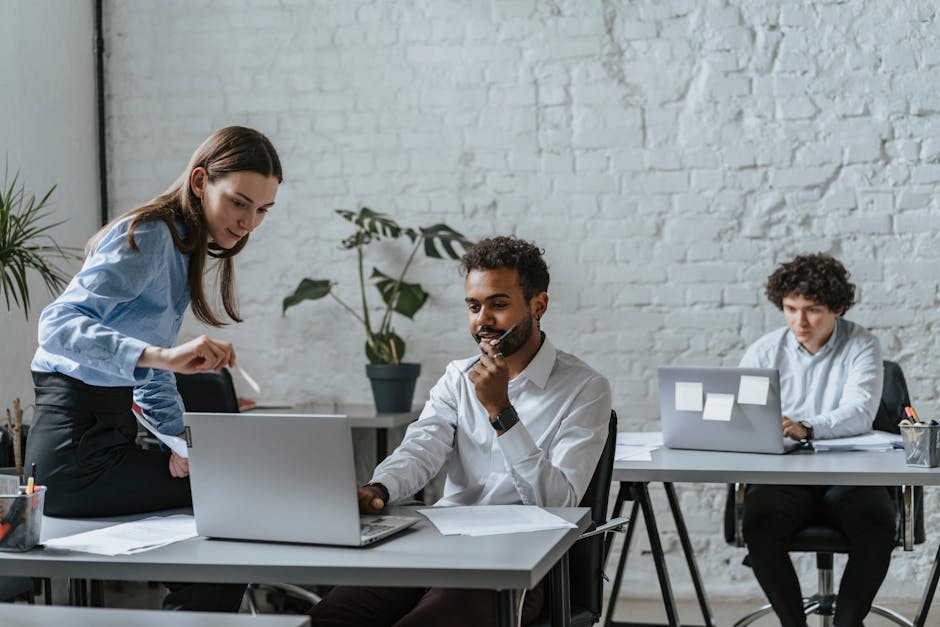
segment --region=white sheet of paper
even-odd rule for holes
[[[47,540],[44,545],[48,548],[78,551],[106,555],[127,555],[156,548],[197,536],[194,517],[186,515],[175,515],[164,517],[153,517],[131,522],[119,524],[69,536]]]
[[[901,435],[878,431],[854,436],[813,441],[813,447],[817,452],[855,450],[878,451],[889,451],[895,449],[895,443],[901,443]]]
[[[660,447],[654,446],[618,445],[615,450],[615,461],[652,461],[652,452]]]
[[[616,442],[617,446],[638,446],[663,447],[663,437],[661,431],[650,431],[648,432],[618,432]]]
[[[575,525],[539,507],[520,505],[486,505],[430,508],[416,510],[426,517],[444,535],[464,535],[475,536],[525,532],[553,529],[574,528]]]
[[[703,415],[703,420],[726,421],[731,421],[735,398],[734,394],[728,394],[708,393],[706,397]]]
[[[700,382],[675,382],[675,409],[678,411],[703,411],[703,406],[702,402],[703,394],[703,384]]]
[[[766,405],[769,391],[770,381],[768,377],[754,376],[746,376],[741,376],[739,387],[737,402],[741,404]]]
[[[135,408],[133,411],[139,423],[143,425],[146,429],[175,453],[179,456],[184,458],[188,458],[188,449],[185,441],[182,437],[163,434],[159,432]]]

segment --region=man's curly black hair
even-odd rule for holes
[[[544,251],[532,243],[512,236],[497,236],[481,240],[466,250],[461,260],[461,272],[465,277],[471,270],[488,270],[500,268],[510,268],[518,271],[519,283],[527,300],[540,293],[547,291],[549,283],[549,273],[543,257]]]
[[[792,261],[780,265],[768,279],[766,286],[766,295],[779,309],[783,308],[783,299],[794,294],[801,295],[808,300],[823,304],[834,312],[843,314],[854,305],[855,285],[849,281],[849,274],[841,262],[824,252],[797,256]]]

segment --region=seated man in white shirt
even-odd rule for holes
[[[606,440],[612,398],[608,381],[578,358],[556,349],[540,329],[540,321],[547,312],[549,275],[541,250],[531,243],[511,237],[493,237],[470,247],[461,260],[470,331],[482,354],[451,362],[433,389],[420,417],[409,427],[400,446],[375,469],[371,482],[357,489],[362,513],[377,513],[387,504],[413,495],[446,466],[446,479],[443,496],[435,505],[527,504],[545,507],[578,505],[594,472]],[[338,587],[333,589],[311,613],[313,625],[442,625],[453,626],[493,624],[495,615],[495,592],[475,590]],[[541,584],[526,594],[522,615],[524,625],[539,616],[543,597]],[[498,346],[495,341],[511,330]]]
[[[770,301],[783,310],[787,326],[767,334],[750,346],[739,364],[743,367],[778,368],[780,375],[783,433],[794,440],[851,436],[869,431],[880,403],[883,379],[883,365],[878,339],[859,325],[842,318],[854,302],[855,287],[842,264],[827,254],[801,255],[777,268],[767,281],[766,292]],[[849,558],[840,583],[834,621],[840,627],[861,625],[887,572],[895,539],[895,505],[888,487],[750,485],[746,493],[743,532],[754,572],[783,626],[806,626],[799,583],[786,548],[790,537],[808,521],[819,520],[842,531],[850,543]]]

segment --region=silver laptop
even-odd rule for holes
[[[660,410],[664,445],[669,448],[781,454],[800,448],[802,443],[784,437],[782,432],[779,372],[775,369],[712,367],[660,366],[658,371]],[[720,403],[707,407],[709,394],[724,395],[724,400],[730,402],[726,395],[734,395],[733,404],[722,406],[723,411],[712,412]],[[698,398],[701,408],[695,403]]]
[[[359,514],[350,423],[346,416],[302,414],[271,414],[187,413],[184,417],[190,456],[189,463],[195,521],[199,535],[218,538],[356,546],[370,544],[413,525],[419,518],[413,517]]]

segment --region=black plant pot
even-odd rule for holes
[[[395,364],[366,364],[366,371],[371,383],[377,413],[396,413],[410,411],[416,382],[421,370],[420,364],[414,363]]]

